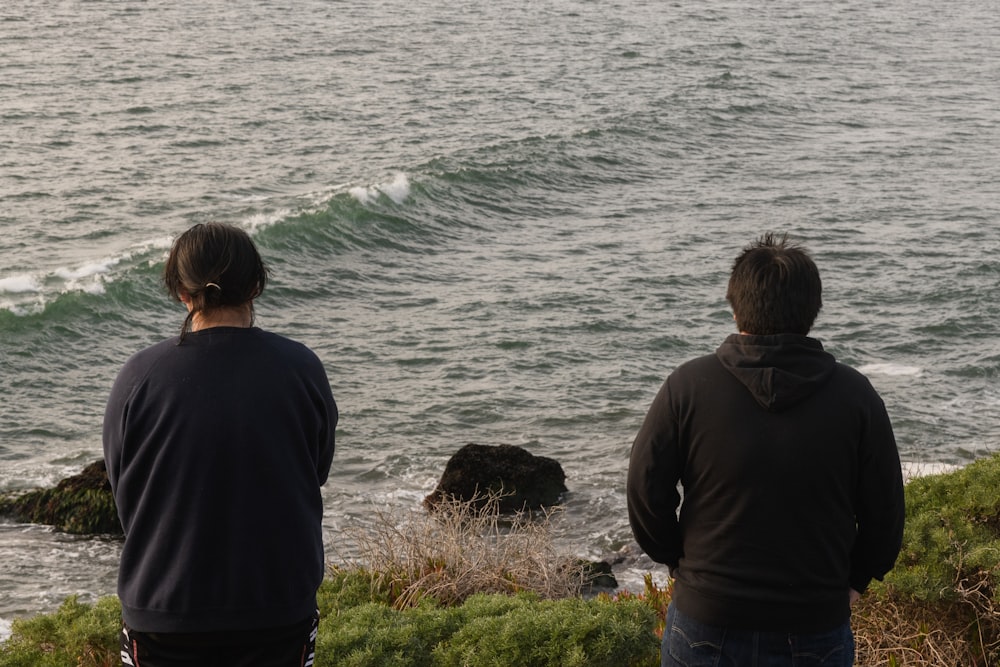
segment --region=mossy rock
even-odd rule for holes
[[[123,535],[104,461],[100,460],[89,465],[79,474],[60,481],[56,487],[0,496],[0,514],[11,516],[17,521],[50,525],[67,533],[88,535],[97,534]]]

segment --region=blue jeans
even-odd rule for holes
[[[812,634],[799,634],[747,631],[705,625],[679,612],[672,603],[668,608],[661,652],[661,667],[851,667],[854,662],[854,641],[849,622],[834,630]]]

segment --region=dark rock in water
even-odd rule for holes
[[[604,561],[593,561],[585,559],[567,559],[561,570],[570,572],[575,579],[578,575],[580,584],[578,593],[586,597],[592,597],[602,593],[609,593],[619,589],[619,584],[613,572],[611,563]]]
[[[552,458],[536,456],[521,447],[509,445],[492,446],[469,444],[459,449],[450,459],[435,490],[423,502],[431,510],[443,500],[471,501],[478,506],[485,505],[489,496],[498,496],[498,511],[505,514],[534,510],[558,504],[566,490],[564,472],[560,464]]]
[[[89,465],[79,474],[60,481],[56,487],[0,496],[0,514],[9,515],[18,521],[51,525],[64,532],[76,534],[100,534],[123,535],[104,461],[100,460]]]
[[[583,580],[584,588],[593,592],[596,589],[617,589],[619,585],[617,579],[613,573],[612,564],[606,561],[581,561],[580,564],[583,570]]]

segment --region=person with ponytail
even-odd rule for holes
[[[316,594],[325,572],[321,487],[327,479],[333,458],[338,411],[324,367],[316,354],[302,344],[255,326],[254,302],[267,285],[268,271],[251,238],[242,229],[219,223],[194,225],[176,239],[164,268],[166,293],[188,308],[179,335],[137,353],[125,363],[112,388],[103,425],[104,456],[125,536],[119,571],[118,592],[122,607],[122,665],[245,665],[283,667],[311,665],[318,622]]]

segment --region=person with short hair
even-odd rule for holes
[[[654,561],[668,565],[674,586],[662,641],[661,665],[852,665],[855,656],[849,609],[873,579],[880,579],[893,567],[901,546],[904,518],[902,475],[893,431],[882,399],[862,374],[838,361],[808,334],[822,305],[820,273],[807,250],[770,233],[746,247],[733,264],[727,292],[739,333],[728,336],[715,353],[688,361],[671,372],[650,407],[632,446],[627,481],[629,523],[639,545]]]
[[[316,594],[325,572],[321,486],[326,482],[334,453],[338,412],[324,367],[316,355],[304,345],[254,326],[254,302],[267,284],[268,271],[250,237],[242,230],[222,223],[198,224],[177,237],[163,271],[167,293],[189,309],[179,335],[136,353],[123,365],[110,393],[103,426],[104,457],[125,537],[119,569],[118,592],[122,607],[122,664],[149,667],[204,665],[283,667],[312,665],[318,621]]]

